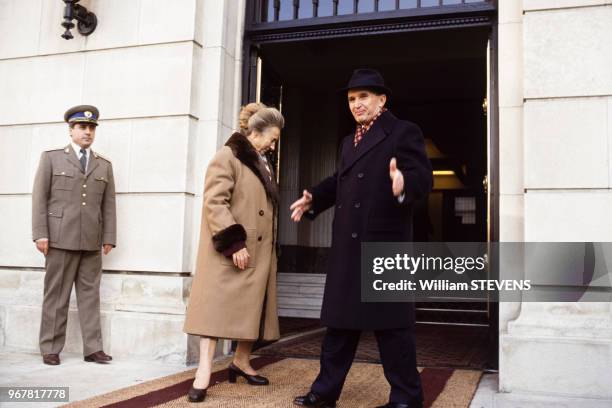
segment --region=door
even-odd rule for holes
[[[270,107],[276,107],[282,114],[283,88],[282,83],[278,76],[269,65],[265,63],[258,46],[251,47],[249,64],[250,70],[249,75],[250,79],[249,84],[249,97],[248,102],[260,102]],[[278,142],[274,151],[269,152],[265,155],[275,170],[277,182],[281,179],[279,178],[280,166],[280,150],[282,141],[282,137]]]
[[[487,173],[483,181],[487,203],[487,217],[488,279],[498,279],[494,271],[498,271],[497,264],[498,258],[492,248],[492,242],[499,242],[498,229],[498,159],[498,117],[497,84],[497,26],[493,26],[487,46],[487,97],[483,105],[487,126]],[[487,306],[489,325],[489,346],[487,363],[487,368],[496,372],[498,368],[499,327],[499,303],[494,299],[489,299]]]

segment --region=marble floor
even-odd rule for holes
[[[0,387],[16,386],[27,387],[41,387],[58,386],[69,387],[70,402],[80,400],[139,383],[183,371],[189,369],[183,364],[170,364],[156,363],[133,360],[115,360],[111,364],[105,365],[84,362],[81,354],[61,353],[62,364],[58,366],[43,365],[40,354],[2,351],[0,355]],[[58,406],[58,403],[30,403],[22,402],[14,403],[0,402],[0,407],[28,408],[26,407],[41,408]]]
[[[612,407],[612,400],[584,399],[544,396],[540,395],[516,393],[502,393],[498,392],[498,374],[484,374],[481,380],[478,388],[470,405],[470,408],[608,408]]]

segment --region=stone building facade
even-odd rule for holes
[[[60,38],[63,2],[47,0],[0,0],[0,291],[0,348],[37,351],[44,261],[31,242],[30,211],[33,178],[41,151],[67,145],[67,128],[61,118],[66,108],[83,102],[99,106],[102,118],[93,149],[113,160],[118,196],[118,247],[105,259],[101,295],[105,349],[115,357],[179,361],[190,360],[187,336],[181,330],[195,259],[201,213],[203,176],[208,160],[234,129],[242,95],[242,50],[246,0],[81,0],[100,20],[95,33],[87,38],[77,34],[70,42]],[[497,61],[499,137],[499,241],[612,241],[612,46],[612,0],[501,0],[497,2],[498,57]],[[499,338],[500,392],[603,399],[612,399],[612,309],[610,304],[516,304],[500,304]],[[82,348],[74,304],[70,313],[67,350],[79,352]]]
[[[116,179],[118,218],[118,247],[103,261],[104,273],[100,290],[105,350],[119,358],[132,357],[179,361],[186,360],[187,338],[182,331],[186,295],[189,290],[199,229],[204,170],[209,159],[233,130],[239,105],[241,69],[240,50],[244,2],[236,1],[93,0],[80,2],[98,16],[98,28],[89,38],[75,32],[73,41],[60,38],[64,2],[38,0],[8,1],[0,3],[0,87],[2,94],[0,105],[0,166],[5,173],[0,182],[1,231],[0,244],[0,343],[3,347],[36,351],[40,312],[43,258],[31,244],[30,217],[32,180],[42,150],[65,146],[69,140],[63,113],[68,107],[85,102],[99,107],[102,119],[93,149],[112,160]],[[75,307],[71,307],[66,350],[81,352],[80,332]]]

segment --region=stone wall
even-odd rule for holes
[[[526,0],[520,1],[500,1],[499,49],[501,216],[501,241],[610,241],[612,237],[612,160],[610,145],[612,141],[612,47],[609,40],[612,36],[612,2],[601,0]],[[612,380],[608,372],[612,363],[612,310],[609,304],[566,303],[562,304],[501,304],[500,345],[500,391],[566,397],[612,399]]]
[[[41,302],[44,260],[31,241],[31,188],[40,155],[43,150],[62,147],[69,143],[67,126],[63,121],[63,112],[71,106],[83,103],[97,105],[102,115],[93,149],[113,161],[117,190],[118,224],[118,247],[103,260],[102,299],[103,331],[106,351],[116,356],[186,361],[187,337],[182,331],[183,315],[197,250],[204,170],[210,158],[235,127],[240,91],[243,0],[178,0],[170,2],[151,0],[84,0],[80,3],[98,15],[98,28],[89,38],[73,30],[74,40],[61,39],[63,7],[61,0],[0,1],[0,226],[0,347],[36,351]],[[67,351],[81,351],[81,344],[74,298],[69,318]]]

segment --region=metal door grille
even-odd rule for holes
[[[260,2],[259,23],[297,20],[322,17],[328,17],[347,16],[356,14],[373,13],[436,7],[453,7],[476,3],[487,3],[492,0],[264,0]]]

